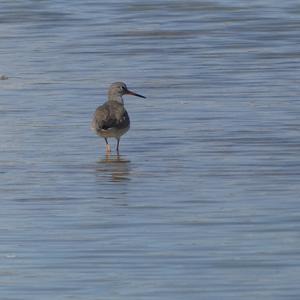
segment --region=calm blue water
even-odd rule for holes
[[[231,300],[238,299],[300,299],[300,253],[300,101],[300,54],[299,49],[300,1],[258,1],[129,1],[41,1],[0,1],[0,75],[6,75],[9,79],[0,81],[0,193],[1,199],[0,222],[0,300],[14,300],[177,299]],[[131,118],[132,128],[121,140],[121,155],[105,158],[105,143],[90,131],[90,120],[95,108],[106,100],[106,91],[111,82],[124,80],[130,89],[147,96],[147,100],[131,97],[124,98]]]

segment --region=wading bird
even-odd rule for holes
[[[110,153],[111,149],[107,139],[109,138],[113,138],[117,139],[117,146],[116,149],[119,154],[119,145],[121,136],[125,134],[129,130],[130,126],[130,121],[129,116],[124,106],[123,95],[132,95],[143,98],[147,98],[129,90],[124,82],[114,82],[110,87],[108,93],[108,100],[102,105],[97,108],[94,114],[92,122],[92,128],[96,133],[98,135],[104,138],[106,143],[106,153]]]

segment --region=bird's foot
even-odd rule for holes
[[[111,151],[110,145],[108,144],[106,144],[106,153],[110,153]]]

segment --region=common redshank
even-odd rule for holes
[[[119,145],[121,136],[125,134],[129,130],[130,126],[130,121],[129,116],[124,106],[123,95],[133,95],[138,97],[147,98],[129,90],[124,82],[114,82],[110,87],[108,93],[108,100],[102,105],[97,108],[94,114],[92,122],[92,128],[96,133],[98,135],[104,138],[106,143],[106,153],[110,153],[111,149],[107,139],[112,137],[117,139],[117,146],[116,148],[118,154],[119,152]]]

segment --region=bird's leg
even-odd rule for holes
[[[109,144],[107,140],[107,138],[105,138],[106,146],[106,153],[110,153],[111,151],[110,145]]]
[[[120,138],[118,138],[117,141],[117,146],[116,150],[119,155],[119,148]]]

